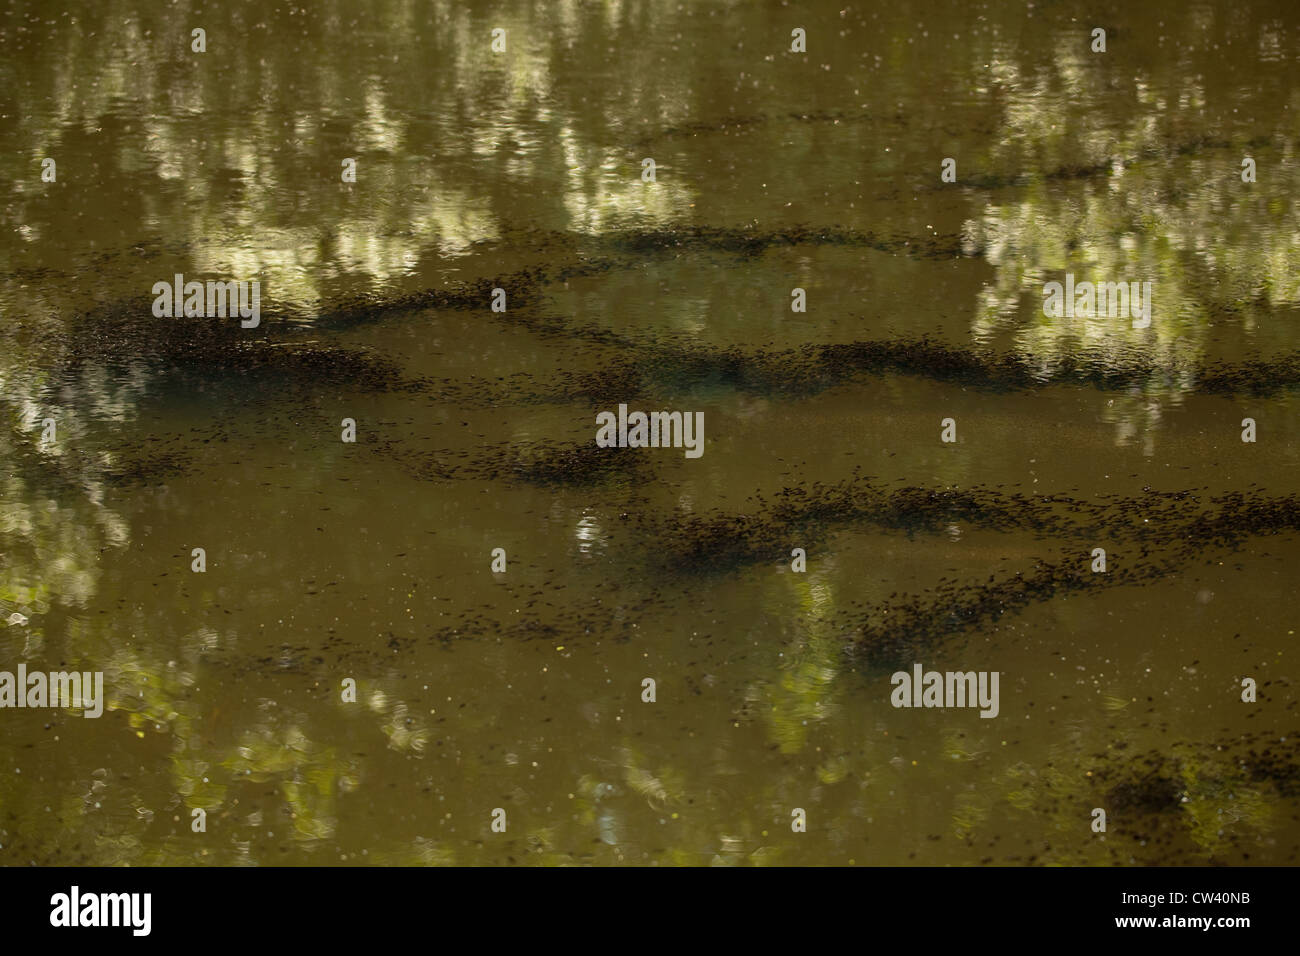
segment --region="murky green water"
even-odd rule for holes
[[[9,3],[0,8],[0,275],[0,455],[0,669],[103,671],[106,710],[0,709],[0,863],[882,864],[1295,862],[1300,845],[1295,656],[1300,382],[1300,9],[1293,4],[559,2]],[[595,413],[618,407],[703,411],[705,451],[595,448]],[[174,276],[260,281],[262,321],[154,318],[151,287]],[[1000,710],[892,708],[892,672],[935,669],[1000,673]],[[1152,319],[1044,317],[1042,287],[1064,278],[1152,282]],[[807,54],[789,52],[794,27],[807,30]],[[940,182],[942,158],[956,158],[957,183]],[[1090,51],[1091,28],[1107,30],[1107,52]]]

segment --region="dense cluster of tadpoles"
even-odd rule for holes
[[[1005,854],[1002,862],[1075,864],[1108,862],[1113,865],[1157,862],[1163,865],[1213,864],[1252,859],[1265,832],[1278,823],[1279,800],[1300,797],[1300,753],[1294,745],[1295,734],[1257,731],[1171,744],[1147,751],[1131,749],[1121,729],[1112,726],[1117,741],[1104,752],[1087,754],[1068,741],[1052,748],[1046,760],[1035,767],[1021,762],[993,770],[987,788],[959,797],[954,815],[958,835],[977,853],[984,847],[998,847],[999,835],[988,842],[974,835],[980,821],[999,805],[999,811],[1053,821],[1062,834],[1071,834],[1079,819],[1098,806],[1124,825],[1111,827],[1106,839],[1081,848],[1071,836],[1054,842],[1049,827],[1046,839],[1019,853]],[[959,759],[986,759],[957,748],[950,755]],[[995,863],[997,855],[986,855],[979,862]],[[1285,862],[1297,862],[1297,852],[1293,849]]]
[[[1206,558],[1215,549],[1231,550],[1250,537],[1300,531],[1300,495],[1268,496],[1254,491],[1210,496],[1187,492],[1081,499],[1063,495],[1027,495],[977,487],[968,489],[886,488],[869,478],[856,477],[837,484],[789,488],[745,513],[661,514],[636,518],[646,540],[653,542],[653,560],[664,573],[675,569],[714,574],[750,565],[787,561],[792,543],[812,548],[835,531],[860,528],[915,534],[940,534],[955,526],[965,530],[1015,531],[1059,542],[1055,559],[1035,561],[1035,567],[979,582],[942,579],[922,594],[894,595],[870,608],[839,612],[835,624],[852,652],[864,654],[873,666],[892,668],[915,659],[947,637],[980,629],[1006,615],[1062,595],[1156,581]],[[1103,545],[1110,556],[1106,572],[1093,571],[1092,548]]]
[[[1268,818],[1277,798],[1294,799],[1300,795],[1300,750],[1295,746],[1296,732],[1281,734],[1261,731],[1130,754],[1111,752],[1093,755],[1090,774],[1082,782],[1088,793],[1040,794],[1039,801],[1087,798],[1132,822],[1124,830],[1130,847],[1117,846],[1111,853],[1128,855],[1135,844],[1148,857],[1161,852],[1164,862],[1204,862],[1204,854],[1221,859],[1226,848],[1249,861],[1256,832],[1272,822]],[[1201,845],[1188,845],[1189,806],[1192,839]],[[1077,779],[1068,780],[1071,790],[1081,785]],[[1288,862],[1297,862],[1294,852]]]

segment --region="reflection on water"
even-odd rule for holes
[[[1295,562],[1300,228],[1296,212],[1300,16],[1291,4],[1086,7],[1069,2],[977,11],[962,2],[874,8],[659,2],[273,4],[13,3],[0,22],[0,192],[6,229],[0,231],[0,458],[0,665],[103,670],[109,703],[99,721],[58,709],[0,711],[0,860],[10,863],[1126,863],[1291,861],[1297,846],[1287,570]],[[594,412],[642,396],[642,407],[703,409],[710,420],[706,455],[591,457]],[[1002,714],[890,709],[888,673],[909,654],[940,670],[1001,670]],[[153,319],[150,288],[174,275],[261,281],[262,327]],[[1151,281],[1154,321],[1043,315],[1043,282]],[[1114,575],[1104,588],[1071,576],[1096,546],[1108,547]],[[1266,686],[1256,705],[1238,703],[1244,675]],[[946,416],[958,419],[959,444],[931,441]],[[1109,30],[1106,55],[1088,50],[1093,21]],[[1104,840],[1088,830],[1095,806],[1112,814]],[[808,55],[787,53],[794,26],[808,29]],[[1259,421],[1259,444],[1240,442],[1243,417]],[[942,158],[957,159],[957,182],[939,182]],[[341,419],[357,421],[357,443],[339,442]],[[808,312],[789,311],[793,288],[807,290]],[[510,310],[488,309],[499,284]]]

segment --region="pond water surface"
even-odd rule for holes
[[[1295,584],[1300,555],[1300,224],[1300,8],[1294,4],[603,2],[5,2],[0,10],[0,408],[0,669],[103,671],[105,713],[92,720],[76,708],[0,709],[0,863],[43,864],[1015,864],[1294,863],[1300,846]],[[261,322],[153,317],[153,284],[174,277],[260,281]],[[704,452],[596,448],[595,415],[618,408],[704,412]],[[913,667],[1000,673],[999,710],[893,708],[891,674]],[[1152,321],[1043,315],[1043,283],[1065,278],[1152,283]]]

